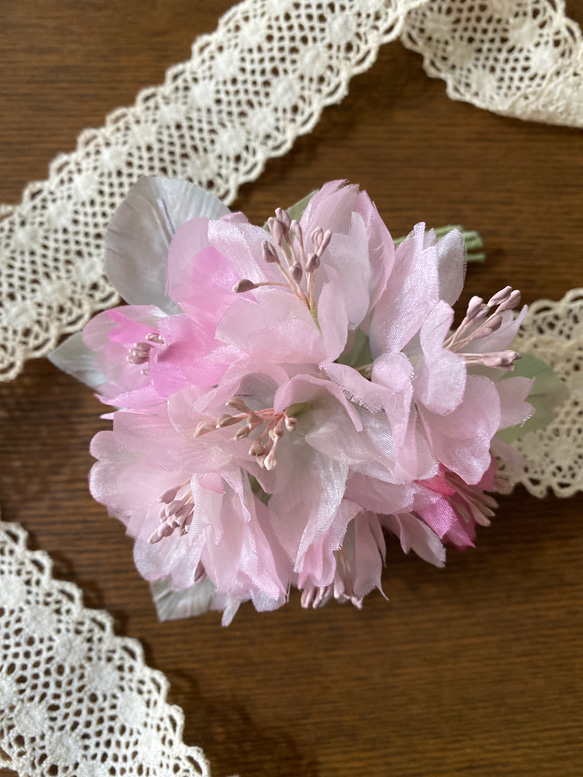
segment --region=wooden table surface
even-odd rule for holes
[[[165,672],[172,684],[170,699],[186,711],[185,742],[203,746],[216,776],[315,777],[567,776],[583,774],[583,521],[583,497],[536,500],[520,488],[502,501],[492,527],[480,530],[476,550],[450,553],[446,569],[439,571],[390,543],[383,584],[390,601],[373,592],[361,611],[332,603],[320,611],[303,611],[296,591],[288,605],[273,614],[259,614],[246,604],[227,630],[216,613],[192,620],[158,624],[147,587],[133,567],[131,539],[88,494],[89,441],[105,424],[93,393],[43,360],[30,361],[19,378],[0,387],[0,497],[5,521],[19,520],[31,534],[32,545],[53,555],[57,575],[78,583],[88,605],[112,612],[119,633],[141,639],[150,665]],[[420,219],[433,226],[458,222],[481,231],[489,258],[484,266],[470,267],[463,304],[471,294],[489,295],[508,282],[521,289],[527,302],[543,297],[559,299],[569,288],[582,285],[583,150],[580,131],[503,118],[446,98],[444,84],[426,77],[419,57],[396,43],[385,46],[372,70],[354,80],[345,102],[327,110],[313,133],[299,140],[290,154],[270,162],[260,180],[243,187],[236,205],[260,224],[276,205],[289,205],[326,180],[343,176],[367,188],[394,235],[404,234]],[[82,128],[101,125],[107,111],[132,102],[139,88],[160,82],[168,65],[187,59],[195,35],[213,30],[231,0],[168,0],[144,4],[142,0],[2,0],[0,7],[0,202],[15,203],[26,181],[46,176],[47,164],[57,152],[71,150]],[[583,2],[568,4],[572,17],[583,22]]]

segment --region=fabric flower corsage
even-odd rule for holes
[[[331,598],[361,606],[364,596],[380,585],[387,535],[396,535],[403,548],[440,567],[445,561],[445,545],[472,547],[478,525],[488,525],[496,503],[490,493],[497,485],[497,456],[516,466],[516,453],[497,433],[524,423],[534,412],[527,399],[534,380],[512,372],[518,355],[510,346],[526,313],[518,292],[507,286],[486,302],[474,296],[459,326],[453,327],[453,306],[462,291],[465,269],[465,239],[456,229],[439,239],[421,223],[396,247],[371,198],[356,186],[334,180],[288,211],[278,208],[264,227],[251,225],[242,213],[231,213],[215,196],[187,182],[142,177],[114,215],[106,237],[106,273],[128,305],[102,312],[54,353],[52,361],[96,388],[102,401],[112,406],[113,430],[98,432],[92,443],[91,492],[135,537],[135,561],[141,574],[152,583],[160,618],[180,617],[218,608],[228,625],[241,603],[250,599],[259,611],[276,609],[286,601],[292,584],[300,589],[302,606],[320,606]]]

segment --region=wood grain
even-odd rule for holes
[[[0,387],[0,499],[5,520],[19,520],[31,533],[33,544],[54,556],[57,574],[82,586],[88,606],[108,609],[115,616],[119,633],[141,639],[150,665],[165,671],[172,684],[171,700],[183,707],[186,715],[185,741],[202,745],[211,760],[214,776],[317,777],[417,777],[580,776],[583,711],[583,553],[582,498],[535,500],[522,490],[503,500],[492,528],[480,531],[476,550],[450,553],[446,570],[437,570],[391,546],[383,585],[390,600],[371,594],[361,612],[332,604],[317,612],[301,610],[296,593],[280,612],[260,615],[245,605],[229,629],[222,629],[216,614],[185,622],[157,623],[147,586],[133,568],[131,540],[88,494],[89,440],[105,423],[98,418],[103,406],[86,389],[42,360],[29,363],[20,378]],[[484,266],[469,268],[465,295],[492,293],[508,282],[522,289],[527,302],[542,297],[558,299],[571,287],[583,285],[581,235],[583,153],[580,131],[508,120],[447,99],[443,83],[426,78],[419,58],[396,43],[384,48],[372,70],[354,80],[348,99],[327,110],[319,126],[285,157],[270,161],[261,179],[242,188],[237,205],[260,224],[276,205],[289,205],[326,180],[343,176],[367,188],[395,236],[406,233],[417,220],[436,226],[457,221],[482,232],[489,257]],[[16,202],[26,181],[45,177],[47,164],[57,152],[72,149],[79,130],[101,124],[107,111],[132,102],[139,88],[161,81],[167,66],[186,58],[195,35],[212,30],[231,1],[169,0],[145,4],[137,0],[4,0],[0,5],[0,202]],[[583,3],[570,3],[571,16],[583,22]]]

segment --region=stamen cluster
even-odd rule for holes
[[[279,413],[270,408],[256,411],[251,409],[240,397],[234,396],[226,402],[227,406],[240,411],[237,415],[225,414],[220,415],[216,421],[199,423],[194,434],[195,438],[213,431],[232,425],[239,425],[232,439],[238,441],[248,437],[255,431],[263,427],[260,435],[254,438],[248,451],[249,455],[255,457],[259,466],[267,470],[273,470],[278,463],[275,455],[278,442],[284,435],[285,431],[291,432],[295,430],[297,423],[297,418],[289,414],[287,409]]]
[[[159,498],[159,502],[164,505],[160,512],[160,525],[151,535],[148,539],[148,543],[155,544],[159,542],[165,537],[169,537],[176,532],[180,536],[185,536],[192,522],[194,503],[188,481],[165,491]]]
[[[312,311],[316,309],[315,290],[315,279],[322,255],[330,243],[332,232],[317,226],[311,232],[309,237],[314,250],[308,252],[301,225],[297,220],[292,220],[287,212],[281,208],[276,208],[275,216],[268,219],[268,228],[280,252],[275,249],[272,243],[266,240],[262,243],[262,258],[266,263],[277,265],[286,283],[278,284],[270,282],[262,282],[256,283],[248,279],[242,279],[232,288],[237,294],[253,290],[263,286],[287,286]]]
[[[149,332],[145,338],[146,342],[135,342],[133,346],[129,350],[127,360],[130,364],[141,365],[149,362],[150,357],[150,353],[154,345],[165,345],[165,342],[158,332]],[[149,368],[142,369],[140,374],[149,375]]]
[[[520,357],[520,353],[509,349],[486,353],[473,353],[463,350],[471,343],[488,336],[499,330],[503,322],[502,314],[506,311],[515,310],[521,303],[521,293],[510,286],[506,286],[491,297],[486,304],[481,297],[473,296],[470,300],[465,317],[459,327],[444,341],[444,347],[452,351],[460,354],[468,365],[480,365],[492,368],[507,369],[511,368],[514,361]]]

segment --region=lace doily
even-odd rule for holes
[[[182,740],[183,714],[179,708],[165,703],[169,683],[163,674],[145,665],[141,646],[136,640],[114,636],[112,617],[105,612],[86,609],[82,603],[82,593],[74,584],[52,579],[52,562],[46,553],[26,549],[27,535],[20,525],[0,521],[0,624],[2,636],[0,651],[0,742],[6,757],[0,763],[32,777],[132,777],[210,777],[209,765],[200,748],[185,746]]]
[[[516,343],[518,350],[538,357],[550,365],[566,384],[570,395],[557,409],[555,418],[547,427],[529,433],[512,444],[526,460],[526,469],[516,482],[522,483],[533,496],[543,497],[550,488],[557,496],[568,497],[583,489],[583,288],[571,289],[560,301],[538,300],[530,307],[528,315],[520,330]]]
[[[313,129],[324,107],[345,96],[350,78],[372,66],[380,45],[401,35],[405,44],[423,54],[427,71],[446,79],[449,95],[504,114],[557,123],[583,125],[583,52],[580,29],[565,17],[563,2],[547,0],[363,0],[246,0],[223,16],[215,33],[196,40],[190,60],[169,69],[164,85],[141,91],[134,106],[112,112],[102,129],[82,132],[75,152],[57,157],[50,166],[48,180],[27,185],[20,206],[0,206],[0,381],[15,378],[27,358],[48,354],[62,335],[80,329],[94,312],[119,302],[103,273],[102,239],[109,217],[140,174],[156,174],[196,181],[230,203],[243,182],[256,179],[268,158],[286,153],[297,136]]]

